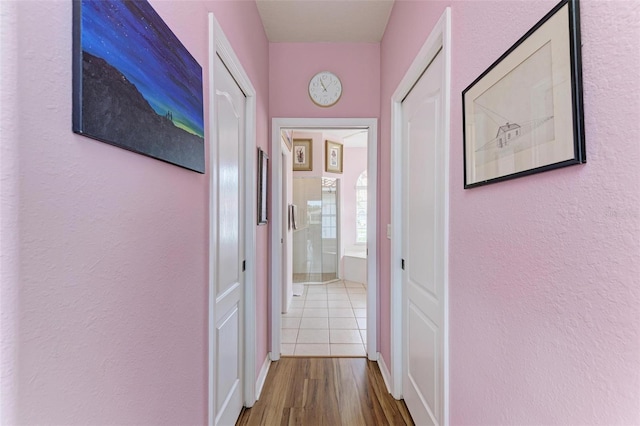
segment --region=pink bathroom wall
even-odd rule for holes
[[[450,245],[449,284],[451,424],[640,424],[640,195],[639,140],[640,90],[640,9],[636,2],[604,2],[588,0],[581,2],[581,16],[585,120],[588,163],[470,190],[463,190],[463,171],[461,91],[553,7],[556,2],[451,1],[453,29],[450,184]],[[396,1],[382,45],[381,157],[388,157],[390,132],[388,100],[447,3]],[[381,227],[389,220],[389,163],[381,163]],[[384,298],[389,292],[388,241],[382,241],[381,286]],[[382,310],[382,354],[389,364],[388,310]]]
[[[269,43],[269,110],[271,117],[296,117],[315,118],[324,117],[337,118],[350,117],[367,118],[379,116],[380,54],[379,44],[375,43]],[[343,95],[337,104],[329,108],[318,107],[310,99],[308,93],[308,82],[314,74],[324,70],[332,71],[340,77],[343,85]]]
[[[344,170],[341,179],[342,204],[341,213],[341,231],[342,247],[346,249],[356,243],[356,186],[357,180],[362,172],[367,170],[367,148],[350,148],[344,147]]]
[[[209,177],[71,133],[71,2],[2,2],[2,190],[0,197],[2,212],[2,365],[2,424],[204,424],[207,420],[207,391],[208,209]],[[266,148],[268,128],[268,46],[254,2],[173,2],[151,0],[153,6],[203,67],[207,117],[208,10],[214,11],[258,92],[258,144]],[[266,310],[266,229],[258,228],[258,364],[263,364],[266,349]]]

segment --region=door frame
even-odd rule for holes
[[[217,209],[215,173],[211,168],[216,164],[216,150],[212,148],[218,145],[217,134],[213,126],[215,122],[215,100],[216,77],[214,71],[215,58],[218,54],[246,97],[245,112],[245,138],[244,173],[245,177],[244,194],[245,208],[244,239],[246,267],[244,277],[243,302],[244,338],[242,342],[244,357],[242,361],[243,381],[243,398],[245,406],[252,407],[256,400],[256,316],[255,312],[256,300],[256,255],[257,181],[257,161],[255,161],[256,141],[256,92],[251,82],[213,13],[209,13],[209,47],[208,51],[209,107],[209,179],[209,230],[208,337],[208,424],[213,426],[215,419],[214,371],[216,347],[215,336],[215,318],[214,263],[217,243],[215,230],[214,213]]]
[[[431,32],[398,86],[391,99],[391,227],[393,231],[391,242],[391,375],[391,393],[397,399],[402,399],[403,373],[407,344],[403,327],[403,303],[404,293],[401,264],[403,243],[402,226],[402,150],[402,102],[423,74],[436,55],[442,50],[444,56],[442,122],[444,133],[444,145],[445,157],[443,189],[445,195],[444,210],[444,233],[445,237],[444,270],[444,382],[443,386],[444,424],[449,424],[449,277],[449,192],[451,77],[451,10],[447,7]]]
[[[281,235],[285,235],[282,241],[281,271],[290,270],[293,262],[292,247],[293,238],[292,237],[292,232],[283,232],[286,227],[288,231],[289,215],[287,197],[290,193],[292,194],[293,188],[287,185],[287,179],[283,178],[286,176],[287,166],[292,167],[292,161],[293,155],[292,148],[287,145],[284,140],[281,140],[280,149],[280,172],[282,177],[281,182],[281,203],[280,208],[285,214],[281,215]],[[286,299],[284,288],[288,287],[288,283],[284,283],[284,278],[281,282],[281,301],[282,305]],[[290,174],[294,173],[291,169]]]
[[[307,130],[337,128],[357,128],[368,129],[368,148],[367,169],[368,176],[367,239],[367,353],[370,360],[377,361],[379,356],[377,341],[378,320],[378,247],[377,224],[378,219],[377,208],[378,171],[377,162],[378,141],[377,118],[272,118],[272,152],[279,153],[281,148],[281,132],[283,128],[298,130]],[[270,352],[270,359],[274,361],[280,359],[281,328],[282,274],[281,267],[282,245],[280,241],[281,229],[284,211],[273,208],[270,233],[271,259],[270,294],[271,316],[269,329],[271,333]],[[271,206],[280,206],[282,202],[282,172],[279,155],[272,155],[274,164],[272,165]]]

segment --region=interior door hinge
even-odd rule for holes
[[[401,263],[402,270],[405,270],[405,260],[403,259],[402,258]]]
[[[243,272],[246,271],[246,260],[243,260],[242,265],[242,270]]]

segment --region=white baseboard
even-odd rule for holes
[[[271,362],[269,355],[267,355],[264,362],[256,381],[256,400],[259,399],[262,390],[269,370]]]
[[[387,367],[383,357],[381,353],[378,353],[378,364],[384,381],[386,386],[389,393],[392,393],[390,384],[391,382],[390,377],[390,373]]]

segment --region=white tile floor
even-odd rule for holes
[[[365,356],[366,330],[366,291],[363,284],[346,281],[339,281],[334,283],[319,285],[305,285],[302,296],[294,296],[291,306],[288,312],[282,315],[281,354],[287,356]]]

